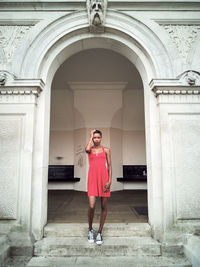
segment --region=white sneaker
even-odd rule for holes
[[[96,238],[96,244],[100,245],[101,244],[103,243],[103,239],[102,234],[98,232]]]
[[[88,231],[88,242],[90,243],[94,243],[94,230],[92,229]]]

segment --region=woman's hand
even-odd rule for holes
[[[91,129],[90,135],[90,139],[92,139],[94,134],[95,129],[93,129],[92,131]]]
[[[86,145],[85,150],[86,153],[90,153],[93,139],[93,135],[95,134],[93,134],[95,130],[92,130],[90,133],[90,138],[88,144]]]
[[[111,184],[111,182],[107,182],[104,187],[105,191],[104,189],[104,193],[107,193],[109,191]]]

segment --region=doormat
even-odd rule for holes
[[[135,210],[138,214],[139,215],[144,215],[148,216],[148,207],[144,206],[132,206],[131,208]]]

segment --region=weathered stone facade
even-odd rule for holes
[[[13,2],[8,0],[0,2],[0,141],[0,219],[14,219],[22,225],[38,240],[43,237],[43,228],[47,220],[47,193],[49,145],[50,95],[51,84],[55,73],[64,61],[74,54],[87,49],[98,48],[108,49],[119,53],[130,60],[137,69],[142,79],[144,90],[146,146],[148,177],[147,185],[148,195],[149,222],[155,239],[165,240],[165,234],[173,227],[190,223],[190,227],[200,221],[200,185],[199,181],[200,173],[199,161],[200,153],[200,47],[200,3],[196,1],[166,1],[117,1],[111,0],[100,4],[105,7],[102,14],[97,18],[88,14],[88,9],[85,1],[22,1]],[[99,1],[94,1],[97,6]]]

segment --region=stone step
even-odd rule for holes
[[[7,236],[5,235],[0,235],[0,267],[1,265],[9,255],[10,253],[10,248],[8,243]]]
[[[85,237],[48,237],[36,242],[34,246],[34,255],[37,256],[99,256],[120,256],[143,255],[161,255],[161,244],[150,237],[125,237],[121,238],[117,237],[104,237],[104,242],[102,245],[98,245],[95,243],[90,244],[87,240],[87,236]]]
[[[33,254],[33,243],[30,236],[26,232],[22,232],[18,231],[20,232],[13,232],[9,233],[10,245],[10,255],[13,256],[32,256]]]
[[[151,236],[151,228],[149,224],[147,223],[107,223],[104,225],[103,232],[103,236],[116,237],[143,236]],[[82,237],[87,236],[88,230],[88,224],[86,223],[50,223],[45,226],[44,231],[44,236],[47,237],[53,236],[56,237],[65,237],[69,236],[74,237],[72,236]],[[98,230],[99,224],[95,224],[94,222],[93,227],[96,230]]]
[[[27,266],[28,262],[30,261],[32,257],[30,256],[10,256],[10,257],[6,259],[4,263],[1,265],[0,266],[3,267],[23,267]]]
[[[170,244],[162,243],[161,248],[161,252],[163,256],[172,255],[183,255],[184,253],[183,248],[183,244]]]
[[[72,267],[70,266],[77,267],[103,267],[107,266],[120,267],[124,266],[127,267],[155,267],[190,267],[192,266],[186,258],[178,256],[174,257],[150,256],[126,256],[94,257],[93,256],[89,257],[83,257],[33,257],[27,265],[27,267]]]

